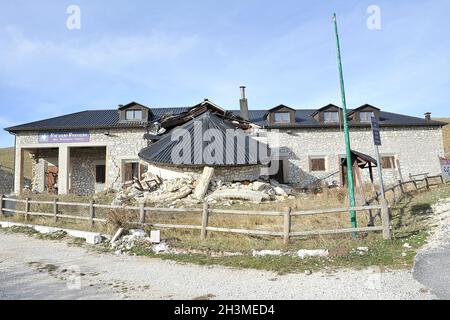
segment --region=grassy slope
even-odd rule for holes
[[[0,165],[1,169],[7,170],[9,171],[13,171],[14,165],[14,150],[13,146],[8,148],[0,148]],[[32,168],[31,160],[27,152],[26,152],[24,156],[24,176],[28,178],[31,178],[31,174]]]

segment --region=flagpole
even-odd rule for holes
[[[342,103],[343,113],[343,117],[344,133],[346,150],[347,168],[347,177],[349,200],[349,204],[351,208],[355,207],[354,186],[352,165],[350,141],[348,124],[346,102],[344,82],[342,66],[341,59],[340,47],[337,23],[336,14],[333,14],[333,19],[336,38],[337,53],[338,69],[339,67],[340,86]],[[356,212],[353,210],[350,211],[351,224],[352,228],[357,228]],[[355,232],[353,235],[356,236]]]

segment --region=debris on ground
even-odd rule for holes
[[[297,251],[296,255],[302,259],[309,257],[326,257],[329,255],[329,251],[326,249],[312,249],[314,250],[306,249],[302,249],[298,251]]]
[[[113,243],[120,237],[124,230],[123,228],[119,228],[114,235],[111,240],[110,243]]]
[[[252,256],[269,256],[267,255],[274,256],[279,256],[283,255],[283,252],[280,250],[252,250]]]
[[[157,175],[148,172],[142,175],[142,180],[135,178],[131,181],[125,182],[113,201],[112,204],[116,206],[128,205],[132,202],[163,203],[174,205],[180,201],[190,204],[195,204],[207,199],[208,202],[213,203],[221,201],[227,205],[231,205],[230,200],[247,201],[251,201],[257,203],[264,201],[282,201],[293,197],[293,189],[272,179],[251,181],[225,182],[214,177],[214,168],[205,167],[202,175],[198,178],[188,174],[172,179],[163,179]]]
[[[206,166],[205,166],[203,170],[203,172],[198,182],[194,192],[194,198],[198,199],[199,200],[203,200],[204,197],[208,190],[209,186],[214,174],[214,168]]]
[[[145,231],[141,229],[130,229],[127,235],[120,237],[113,237],[114,241],[111,241],[111,247],[117,255],[125,254],[130,252],[136,248],[141,248],[150,252],[157,253],[167,253],[171,251],[170,247],[168,245],[165,241],[161,241],[160,239],[155,243],[156,238],[155,236],[157,233],[153,233],[153,237],[148,237]],[[159,238],[159,230],[158,230],[158,238]]]

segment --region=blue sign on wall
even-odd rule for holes
[[[51,133],[40,133],[38,136],[38,143],[70,143],[85,142],[89,142],[90,140],[90,136],[89,132],[55,132]]]

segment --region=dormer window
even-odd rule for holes
[[[349,120],[353,122],[358,123],[368,124],[371,122],[371,118],[374,117],[378,119],[380,119],[380,109],[371,105],[367,104],[365,104],[349,112],[348,117]]]
[[[361,111],[359,114],[360,118],[360,122],[366,122],[370,123],[371,121],[371,117],[374,117],[375,115],[376,114],[372,111]]]
[[[269,110],[265,116],[270,124],[283,125],[287,125],[294,124],[296,120],[296,110],[285,105],[279,105]]]
[[[146,122],[150,120],[153,116],[153,114],[150,109],[143,105],[133,101],[125,105],[119,105],[118,111],[119,115],[120,122]]]
[[[132,121],[141,121],[143,117],[142,116],[142,110],[126,110],[125,115],[125,120]]]
[[[329,123],[335,123],[339,121],[339,119],[338,112],[334,111],[325,111],[324,113],[323,111],[324,121],[324,122]]]
[[[291,122],[290,117],[290,113],[288,112],[275,112],[274,115],[274,122],[277,123],[289,123]]]

